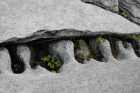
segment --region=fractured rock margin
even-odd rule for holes
[[[64,29],[61,31],[49,32],[39,31],[33,34],[33,36],[22,39],[16,39],[9,41],[11,40],[4,42],[0,52],[2,56],[1,55],[2,62],[8,66],[3,68],[2,64],[0,65],[1,67],[0,71],[1,73],[5,71],[5,70],[12,71],[15,73],[24,73],[28,70],[40,68],[44,67],[50,71],[54,69],[48,69],[47,63],[37,64],[37,62],[42,62],[41,58],[44,56],[51,55],[52,59],[61,61],[61,66],[54,70],[59,73],[64,71],[64,70],[68,71],[70,70],[66,68],[68,63],[72,65],[80,63],[85,64],[91,59],[93,59],[99,62],[108,62],[112,60],[119,60],[117,61],[126,60],[133,58],[140,57],[140,41],[132,39],[131,35],[135,35],[133,34],[126,34],[106,33],[101,32],[99,33],[91,33],[90,31],[84,32],[80,32],[70,31],[65,33]],[[7,60],[6,61],[4,57],[3,59],[3,52],[7,54],[9,56]],[[104,40],[104,42],[100,42],[99,37],[102,37]],[[136,36],[139,36],[139,33],[135,33]],[[72,66],[73,68],[76,66]],[[50,36],[47,38],[45,37]],[[10,70],[8,69],[11,68]]]
[[[130,21],[138,25],[140,25],[140,1],[138,0],[80,0],[86,3],[88,3],[96,5],[103,8],[103,9],[108,10],[112,12],[117,13],[123,16],[122,13],[125,12],[128,16],[129,14],[131,19],[129,19]]]

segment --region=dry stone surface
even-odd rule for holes
[[[53,0],[41,0],[37,1],[31,0],[18,1],[20,0],[9,1],[1,0],[0,7],[1,12],[0,15],[0,43],[5,42],[13,42],[17,41],[18,43],[31,41],[40,38],[50,38],[55,37],[53,38],[64,36],[74,36],[87,35],[91,34],[90,32],[98,33],[100,31],[104,33],[121,33],[123,34],[136,33],[140,32],[140,27],[132,23],[128,20],[116,14],[105,10],[97,6],[84,3],[80,0],[63,0],[59,1]],[[70,32],[69,28],[70,29],[74,29],[75,33]],[[57,31],[60,30],[60,32]],[[46,30],[44,31],[41,30]]]
[[[113,12],[119,12],[118,6],[119,4],[118,5],[118,0],[82,0],[83,2],[90,3],[97,5],[106,9],[107,10],[109,10]]]
[[[132,20],[139,24],[140,24],[140,0],[119,0],[119,6],[120,10],[125,11],[123,12],[127,12],[126,13],[131,15]]]
[[[0,93],[140,93],[140,51],[140,41],[131,39],[131,35],[134,34],[138,36],[140,32],[140,26],[133,23],[117,14],[103,9],[97,6],[85,3],[80,0],[19,0],[0,0],[0,63]],[[89,55],[88,46],[92,47],[94,51],[99,50],[100,57],[98,59],[92,58],[88,61],[82,64],[77,61],[75,57],[74,44],[69,38],[71,37],[82,38],[85,45],[84,47],[88,54],[81,53],[85,56]],[[61,67],[59,68],[58,73],[53,73],[45,68],[46,64],[44,67],[38,64],[36,59],[43,60],[40,58],[46,54],[50,54],[55,60],[59,59],[62,63]],[[104,42],[96,43],[101,40],[98,39],[99,36],[106,37],[105,35],[113,36],[118,39],[116,42],[110,41],[109,39],[105,39]],[[118,50],[118,54],[117,58],[114,57],[112,51],[112,44],[116,44],[116,46]],[[125,41],[125,45],[122,39],[127,36],[134,42],[129,41]],[[91,36],[95,39],[88,40],[84,40],[86,36]],[[137,45],[136,48],[132,46]],[[121,38],[117,38],[118,35]],[[132,2],[133,4],[132,0],[128,0]]]

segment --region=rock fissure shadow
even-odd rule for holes
[[[137,56],[140,57],[140,53],[139,49],[140,47],[138,43],[138,40],[131,39],[133,38],[129,35],[128,36],[126,35],[124,36],[123,34],[122,36],[118,35],[110,35],[106,36],[106,35],[102,37],[106,39],[110,42],[110,43],[112,55],[113,55],[115,59],[118,55],[119,53],[118,49],[119,51],[119,49],[116,44],[117,41],[121,41],[124,48],[127,49],[128,47],[128,43],[130,43],[132,48],[133,48],[134,51]]]
[[[33,66],[31,67],[34,68],[38,65],[39,65],[47,70],[51,71],[52,72],[58,73],[60,68],[62,67],[63,63],[63,62],[60,56],[59,55],[55,55],[58,57],[53,57],[53,53],[52,55],[49,51],[49,49],[47,45],[50,45],[48,44],[54,42],[52,41],[45,41],[47,42],[39,43],[37,44],[38,48],[37,47],[37,52],[34,58],[35,62]],[[48,57],[48,60],[44,61],[46,57],[46,60]]]
[[[122,35],[110,34],[112,35],[105,34],[107,35],[103,34],[105,35],[87,36],[73,37],[57,38],[40,39],[25,43],[24,45],[29,45],[33,47],[35,47],[36,51],[34,58],[33,57],[34,62],[30,63],[31,67],[33,69],[37,67],[37,65],[41,65],[39,66],[46,68],[46,70],[47,70],[58,73],[60,68],[62,67],[63,63],[62,59],[59,55],[55,55],[55,57],[49,50],[48,45],[54,42],[62,40],[71,40],[74,44],[74,52],[75,58],[79,63],[84,64],[86,59],[86,62],[88,62],[91,58],[96,60],[100,62],[104,62],[102,60],[104,57],[101,52],[100,49],[102,46],[101,47],[101,42],[97,44],[98,40],[98,39],[100,36],[105,39],[109,41],[110,42],[110,46],[113,57],[117,59],[117,57],[119,53],[119,49],[116,43],[117,41],[121,41],[124,48],[128,49],[127,43],[131,43],[131,45],[135,52],[138,57],[140,57],[140,41],[132,39],[131,36],[132,35]],[[11,66],[13,73],[19,74],[23,72],[24,72],[25,68],[25,64],[24,64],[23,60],[17,52],[17,47],[21,44],[9,44],[4,46],[8,49],[11,59],[12,63]],[[43,59],[46,56],[50,55],[50,57],[48,61],[43,61],[42,57]],[[60,66],[56,66],[56,65],[52,63],[54,62],[52,61],[57,62],[58,59],[60,63]],[[94,47],[91,47],[90,43],[95,43],[92,45],[97,45],[95,49],[92,48]],[[88,42],[91,41],[92,39],[92,42]],[[81,52],[76,52],[79,51]]]
[[[11,66],[13,73],[18,74],[22,73],[22,71],[23,73],[25,69],[25,65],[22,58],[18,56],[20,55],[17,54],[17,46],[19,45],[15,45],[11,44],[6,46],[7,50],[8,49],[11,59],[11,63],[12,61]]]
[[[74,43],[74,52],[75,58],[79,63],[84,64],[86,59],[86,61],[88,61],[92,58],[100,62],[102,62],[102,59],[103,57],[100,50],[100,46],[97,46],[96,50],[98,51],[96,51],[92,50],[92,48],[89,43],[89,42],[91,39],[95,39],[96,37],[100,37],[98,36],[85,36],[81,37],[73,37],[73,39],[69,39]],[[80,44],[80,40],[84,41],[85,42],[81,42]],[[78,49],[78,53],[77,51]],[[86,54],[88,55],[85,55]]]

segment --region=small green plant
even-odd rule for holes
[[[46,56],[45,56],[40,59],[44,62],[35,62],[41,65],[43,67],[42,63],[45,62],[43,63],[47,63],[47,65],[49,68],[47,69],[54,69],[50,71],[54,73],[56,73],[55,69],[59,67],[61,67],[61,63],[58,59],[55,63],[54,59],[50,60],[51,56],[50,55]]]
[[[40,59],[43,60],[45,62],[46,61],[50,61],[48,60],[52,57],[49,55],[47,56],[45,56]]]
[[[54,64],[51,62],[53,61],[47,63],[49,64],[47,66],[51,67],[49,68],[54,68]]]
[[[70,40],[74,42],[74,47],[77,48],[77,44],[75,43],[75,39],[77,38],[73,37],[70,37]]]
[[[100,41],[97,41],[97,44],[102,43],[103,43],[105,39],[100,36],[98,39]]]
[[[53,70],[50,72],[55,73],[57,72]]]
[[[80,46],[78,47],[82,50],[84,50],[84,47]]]
[[[140,34],[139,36],[133,35],[130,37],[135,40],[140,40]]]
[[[83,49],[84,51],[84,47],[80,46],[77,45],[76,42],[76,38],[74,37],[70,37],[70,41],[71,39],[74,43],[74,47],[77,48],[79,47],[82,51]],[[83,40],[78,40],[79,43],[83,42],[81,41]]]
[[[129,20],[130,18],[131,20],[130,15],[129,13],[129,15],[124,12],[123,11],[122,15]]]
[[[79,40],[79,43],[83,42],[81,41],[83,40]]]
[[[101,37],[101,36],[97,39],[99,39],[102,44],[104,42],[104,38]]]
[[[61,62],[58,60],[56,60],[58,61],[53,63],[57,66],[55,67],[60,67],[61,66]]]

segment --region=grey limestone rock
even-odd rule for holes
[[[140,0],[119,0],[119,9],[127,13],[128,14],[132,15],[130,16],[132,20],[139,24],[140,24]]]
[[[104,8],[107,10],[109,10],[115,12],[119,12],[118,6],[119,4],[118,5],[118,0],[83,0],[81,1],[86,2],[94,4]]]
[[[72,41],[68,40],[59,40],[48,44],[49,50],[53,55],[54,56],[58,55],[62,59],[64,63],[60,69],[60,73],[52,73],[39,66],[35,69],[28,69],[30,60],[30,53],[35,50],[31,50],[28,46],[24,45],[17,46],[17,51],[18,55],[22,58],[26,66],[25,65],[26,68],[24,72],[20,74],[6,73],[0,74],[0,93],[32,93],[72,93],[70,92],[77,93],[106,93],[104,92],[113,93],[139,93],[140,89],[139,87],[140,83],[140,78],[139,80],[140,74],[139,75],[140,69],[140,65],[139,58],[134,56],[136,55],[133,52],[132,48],[128,43],[126,46],[121,44],[121,42],[118,42],[119,48],[121,52],[121,53],[125,53],[132,58],[128,58],[124,60],[119,61],[112,58],[109,42],[106,40],[102,43],[101,44],[101,52],[104,57],[108,62],[107,63],[103,62],[99,62],[95,60],[91,59],[88,63],[84,64],[81,64],[77,62],[74,58],[74,46]],[[0,59],[5,59],[5,56],[9,56],[8,52],[5,48],[1,48],[0,55]],[[96,42],[93,42],[94,45],[96,43],[97,38],[92,40]],[[10,69],[9,64],[4,64],[6,66]],[[124,47],[126,48],[128,49],[124,49]],[[4,69],[6,68],[1,67]]]
[[[21,1],[17,0],[13,1],[9,1],[1,0],[0,7],[1,12],[0,15],[0,43],[5,42],[16,42],[16,41],[20,43],[22,42],[26,42],[34,40],[41,38],[54,38],[66,36],[74,36],[89,35],[95,33],[97,33],[101,31],[103,33],[118,33],[123,34],[136,33],[140,32],[140,26],[137,25],[132,23],[126,19],[116,14],[98,7],[97,6],[84,3],[80,0],[63,0],[59,1],[53,0],[42,0],[36,1],[32,0],[28,1],[28,0]],[[70,29],[74,29],[74,32],[70,30]]]
[[[58,40],[47,45],[46,45],[49,51],[54,57],[62,60],[63,64],[58,73],[52,73],[44,68],[37,66],[34,70],[30,65],[31,61],[34,61],[34,57],[36,50],[25,45],[16,46],[12,45],[6,46],[8,48],[0,47],[0,93],[140,93],[140,58],[136,57],[135,53],[130,44],[123,45],[120,41],[117,43],[119,50],[120,55],[125,53],[125,58],[126,59],[122,60],[123,57],[119,57],[119,61],[113,58],[111,54],[109,43],[106,39],[104,43],[100,43],[101,47],[95,42],[99,41],[95,37],[90,43],[91,47],[95,45],[95,49],[100,47],[100,52],[104,58],[103,61],[109,61],[107,62],[100,62],[96,60],[92,59],[86,64],[81,64],[76,61],[74,57],[74,46],[72,41],[68,40]],[[84,3],[80,0],[19,0],[0,0],[0,43],[6,42],[13,43],[21,43],[41,38],[56,38],[60,37],[81,36],[85,36],[102,33],[103,34],[113,33],[122,34],[140,33],[140,27],[137,25],[132,23],[120,16],[116,14],[96,6]],[[23,67],[25,66],[25,71],[19,74],[14,74],[11,70],[11,64],[16,62],[18,63],[23,62]]]
[[[105,62],[109,62],[111,60],[115,60],[113,56],[112,55],[109,41],[105,39],[104,42],[100,43],[102,42],[99,42],[98,38],[96,39],[94,38],[90,40],[89,43],[92,50],[91,49],[91,53],[95,56],[93,57],[101,60],[99,61]]]
[[[77,46],[77,49],[76,47],[74,51],[75,55],[75,56],[81,63],[85,60],[86,60],[87,57],[89,57],[90,53],[87,45],[85,41],[81,39],[77,40],[76,42]],[[82,47],[84,49],[79,48]],[[81,42],[78,41],[80,40]]]
[[[105,93],[105,92],[112,93],[126,93],[139,93],[140,89],[139,90],[140,81],[139,77],[140,77],[139,71],[140,73],[139,65],[140,67],[139,58],[134,58],[136,59],[128,59],[120,62],[116,60],[111,60],[107,63],[102,62],[98,62],[94,60],[91,59],[87,64],[77,64],[73,65],[74,67],[73,69],[71,65],[71,64],[68,63],[66,68],[60,73],[55,74],[50,72],[51,73],[48,72],[40,74],[42,71],[35,74],[28,73],[22,74],[17,75],[8,73],[6,74],[1,74],[0,79],[0,92],[3,93],[30,93],[54,93],[68,93],[72,92],[79,93]],[[68,70],[66,70],[67,68],[71,69],[71,73],[67,73]]]
[[[24,45],[21,45],[17,47],[17,53],[18,57],[20,57],[23,61],[25,65],[25,71],[28,67],[28,69],[31,69],[31,67],[29,63],[30,63],[30,58],[31,52],[28,47]]]
[[[113,56],[112,57],[111,49],[109,41],[105,39],[103,43],[101,43],[101,48],[100,49],[102,56],[103,54],[103,58],[102,61],[105,62],[109,62],[111,60],[115,60]]]
[[[49,51],[52,55],[54,57],[60,60],[62,60],[63,63],[61,68],[60,68],[59,72],[64,73],[65,72],[66,73],[70,73],[74,67],[79,63],[75,60],[74,55],[74,46],[72,41],[68,40],[59,40],[61,41],[57,41],[50,44],[48,46]]]
[[[99,61],[102,61],[102,57],[103,57],[101,54],[100,47],[101,49],[101,44],[99,40],[97,39],[99,38],[94,38],[89,41],[89,45],[92,56],[92,58],[93,58]]]
[[[0,74],[4,73],[6,71],[12,72],[11,67],[11,59],[9,53],[7,49],[3,47],[1,47],[0,50]]]
[[[36,56],[38,53],[38,48],[37,48],[34,46],[29,45],[27,46],[29,49],[28,53],[30,50],[30,60],[29,65],[30,63],[31,68],[34,68],[36,65],[35,61],[36,62],[35,60]]]
[[[117,57],[118,60],[124,60],[129,59],[133,59],[137,57],[130,43],[121,44],[123,43],[121,41],[117,41],[116,43],[119,49],[119,53]]]
[[[31,67],[34,62],[35,62],[34,58],[36,54],[36,51],[34,47],[30,46],[23,45],[19,45],[18,47],[17,45],[17,58],[18,56],[21,60],[22,59],[23,62],[25,66],[23,74],[31,74],[29,75],[34,74],[35,75],[36,74],[40,74],[38,73],[42,74],[47,73],[49,74],[49,71],[48,71],[44,68],[38,65],[36,68],[33,68]],[[34,52],[35,54],[33,54]]]

